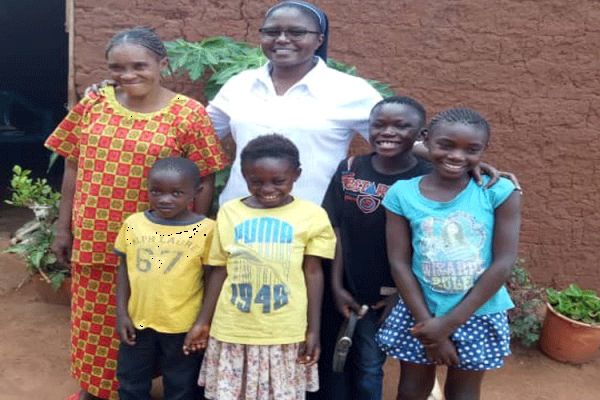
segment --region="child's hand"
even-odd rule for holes
[[[186,355],[203,350],[207,347],[210,328],[210,326],[205,324],[194,324],[190,330],[187,334],[184,340],[183,349],[184,354]]]
[[[479,165],[472,170],[472,175],[473,177],[479,185],[483,185],[482,174],[484,174],[490,177],[489,181],[485,187],[489,188],[494,185],[498,181],[500,177],[504,177],[510,180],[514,184],[517,191],[522,193],[522,189],[516,176],[512,173],[508,172],[500,171],[494,167],[489,164],[480,161]]]
[[[353,297],[349,292],[342,288],[340,289],[334,290],[334,300],[336,304],[337,309],[346,319],[350,317],[351,310],[353,311],[360,317],[362,317],[361,310],[361,306],[355,301]]]
[[[297,362],[301,364],[305,364],[308,366],[315,364],[318,362],[320,355],[320,345],[319,334],[314,332],[309,331],[306,336],[306,341],[302,344],[300,348],[298,357]]]
[[[375,304],[371,307],[374,311],[383,308],[383,312],[377,322],[378,325],[382,324],[390,313],[398,301],[398,295],[389,295]]]
[[[90,94],[90,93],[94,93],[95,95],[99,95],[102,88],[109,86],[117,86],[117,82],[113,80],[109,79],[104,79],[106,80],[103,80],[99,83],[95,83],[87,87],[84,91],[84,96],[86,96]]]
[[[436,317],[417,323],[411,330],[412,335],[421,341],[425,345],[439,343],[449,337],[452,333],[452,329],[443,317]]]
[[[454,366],[458,365],[460,361],[455,347],[451,340],[448,337],[440,342],[435,344],[426,345],[425,347],[427,356],[428,359],[438,365]]]
[[[136,336],[136,332],[133,323],[128,314],[123,315],[118,315],[117,320],[118,333],[120,337],[120,340],[128,345],[133,346],[137,343],[135,342]]]

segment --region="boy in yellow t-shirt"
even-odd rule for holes
[[[215,222],[190,211],[189,207],[200,187],[200,177],[198,169],[193,162],[184,158],[166,158],[157,161],[149,172],[148,181],[150,210],[134,214],[126,219],[116,239],[115,252],[121,256],[117,285],[117,326],[121,341],[118,358],[117,375],[119,382],[119,395],[121,400],[148,398],[156,365],[160,366],[166,398],[179,398],[192,399],[199,398],[200,394],[196,381],[202,357],[197,354],[184,354],[183,345],[186,334],[194,323],[198,315],[204,291],[202,265],[206,259]]]

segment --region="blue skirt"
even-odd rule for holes
[[[456,348],[460,362],[455,368],[471,371],[482,371],[499,368],[503,365],[505,357],[511,354],[510,349],[510,332],[506,312],[500,312],[481,316],[473,315],[450,336]],[[385,321],[376,336],[376,341],[380,347],[387,355],[402,361],[423,365],[434,365],[427,357],[425,349],[419,340],[412,335],[410,330],[415,324],[414,318],[403,302],[399,301]]]

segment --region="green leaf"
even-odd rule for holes
[[[39,268],[41,267],[41,263],[44,256],[45,251],[42,249],[35,249],[35,250],[31,252],[29,258],[30,262],[34,267]]]
[[[59,289],[65,280],[66,274],[62,272],[58,272],[58,273],[53,274],[50,276],[51,286],[55,291]]]
[[[584,290],[572,283],[569,287],[561,291],[557,291],[551,288],[547,289],[548,300],[557,312],[571,319],[584,322],[590,324],[600,324],[600,299],[595,291],[591,290]]]

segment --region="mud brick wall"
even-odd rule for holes
[[[494,2],[474,0],[321,0],[316,2],[329,13],[331,25],[330,53],[334,58],[356,65],[362,75],[392,83],[395,91],[421,99],[431,113],[456,105],[472,106],[487,116],[494,129],[488,158],[491,163],[517,174],[524,188],[523,226],[520,252],[537,282],[560,285],[575,281],[587,287],[600,289],[600,72],[600,3],[592,0],[499,0]],[[264,11],[275,1],[251,0],[226,1],[206,0],[103,0],[77,0],[75,6],[75,75],[78,90],[106,76],[103,53],[107,40],[116,30],[138,24],[154,25],[165,39],[184,38],[197,41],[205,36],[225,35],[255,43]],[[178,84],[177,89],[200,98],[198,86]]]

